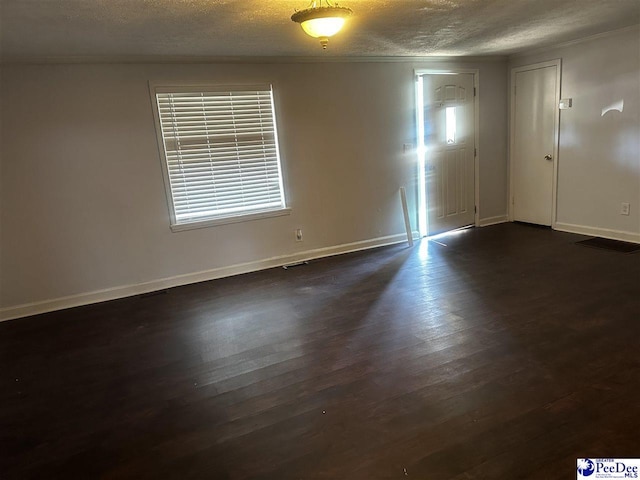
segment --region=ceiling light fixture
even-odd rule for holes
[[[312,0],[308,8],[303,10],[297,11],[292,15],[291,20],[300,24],[305,33],[312,37],[319,39],[323,49],[327,49],[328,38],[339,32],[343,26],[347,17],[353,13],[351,9],[334,4],[328,0]],[[327,6],[322,6],[324,2]]]

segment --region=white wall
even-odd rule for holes
[[[507,62],[489,61],[481,63],[346,62],[191,65],[5,65],[1,71],[0,317],[7,318],[285,263],[291,260],[401,240],[404,229],[397,189],[407,185],[415,228],[415,155],[402,153],[403,143],[414,143],[414,68],[480,68],[480,217],[502,217],[506,212]],[[167,207],[148,88],[148,81],[232,84],[273,82],[281,151],[291,215],[174,233],[170,232]],[[296,244],[293,232],[297,227],[304,230],[304,241]]]
[[[526,65],[557,58],[562,59],[562,98],[573,98],[573,108],[561,111],[558,169],[557,229],[640,242],[640,29],[634,27],[561,47],[510,58],[510,67]],[[602,110],[607,106],[620,100],[624,101],[624,112],[612,111],[601,117]],[[631,203],[631,214],[627,216],[620,215],[621,202]]]

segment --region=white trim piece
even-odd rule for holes
[[[280,208],[282,209],[253,213],[244,215],[228,217],[223,217],[202,221],[172,225],[170,225],[171,232],[178,232],[227,224],[240,223],[262,219],[288,215],[291,214],[292,208]]]
[[[121,286],[36,302],[7,307],[0,309],[0,322],[33,315],[85,305],[133,296],[185,285],[268,269],[274,267],[375,248],[406,242],[407,238],[406,232],[393,235],[328,247],[320,248],[223,267],[197,272],[159,279],[137,284]],[[418,232],[413,232],[416,238],[420,238]]]
[[[555,230],[557,219],[557,204],[559,150],[560,118],[560,111],[557,107],[561,97],[561,80],[562,60],[560,58],[551,60],[512,68],[510,73],[509,96],[509,118],[508,173],[508,185],[507,212],[509,221],[513,221],[513,182],[512,169],[515,137],[514,125],[515,119],[515,75],[520,72],[555,66],[556,70],[556,81],[554,127],[553,160],[552,197],[552,208],[551,227]]]
[[[479,73],[479,69],[475,68],[468,68],[462,67],[458,68],[454,65],[455,66],[444,68],[415,68],[415,75],[436,74],[449,74],[453,75],[462,74],[474,74],[474,75]]]
[[[565,232],[605,238],[635,243],[640,244],[640,233],[602,228],[557,222],[554,230]]]
[[[474,75],[474,123],[475,121],[474,130],[475,135],[474,142],[474,194],[475,196],[474,201],[475,205],[474,210],[474,217],[475,225],[479,226],[480,216],[480,158],[481,154],[480,141],[480,131],[481,127],[480,118],[480,97],[479,70],[475,70]]]
[[[509,221],[509,219],[507,215],[498,215],[500,216],[496,216],[484,218],[480,219],[479,222],[478,226],[480,227],[484,227],[498,224],[505,223]]]
[[[406,192],[405,187],[400,187],[400,195],[406,232],[407,236],[407,239],[409,246],[413,246],[414,243],[413,238],[413,232],[411,228],[406,196]]]
[[[423,76],[414,71],[415,89],[414,88],[415,113],[416,143],[415,153],[417,186],[417,226],[421,236],[426,236],[428,232],[427,224],[428,226],[426,203],[426,187],[425,164],[424,131],[424,108],[422,107],[424,103],[423,84]]]

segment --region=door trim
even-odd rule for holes
[[[436,69],[423,68],[414,70],[414,76],[416,87],[418,86],[417,79],[418,76],[432,74],[449,74],[453,75],[462,74],[469,74],[473,75],[474,97],[474,145],[475,149],[474,164],[474,204],[475,208],[474,215],[474,226],[479,226],[480,203],[479,190],[480,192],[479,169],[479,164],[481,152],[480,147],[480,130],[479,113],[480,107],[479,100],[480,96],[479,79],[479,69],[452,68],[450,69]],[[416,127],[415,129],[417,137],[417,131],[418,113],[416,108]],[[414,99],[414,105],[417,105],[417,94]],[[418,193],[419,202],[422,202],[421,195]],[[417,162],[417,171],[420,167],[420,161]],[[416,154],[420,157],[420,151]],[[421,178],[419,172],[417,178]]]
[[[516,74],[520,72],[534,70],[554,66],[556,67],[556,81],[555,102],[556,108],[554,116],[553,166],[552,193],[552,205],[551,228],[556,230],[557,220],[557,198],[559,147],[559,137],[560,115],[559,104],[561,96],[561,58],[551,60],[512,68],[510,77],[509,96],[510,105],[509,128],[508,180],[509,178],[507,204],[508,220],[513,222],[513,164],[514,160],[513,157],[515,138],[515,130],[514,126],[515,120],[515,80]]]

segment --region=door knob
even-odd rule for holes
[[[551,161],[553,157],[551,156],[553,155],[548,154],[546,155],[545,155],[544,159],[548,161]]]

